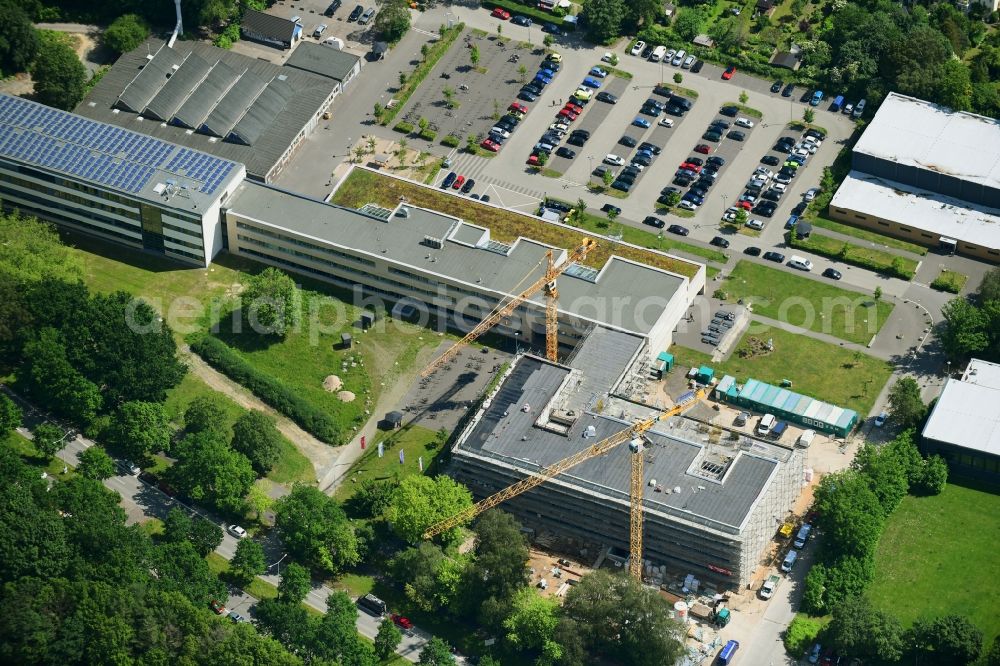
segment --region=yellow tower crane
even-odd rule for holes
[[[613,435],[551,465],[517,482],[458,513],[430,527],[423,535],[425,539],[429,539],[449,529],[459,526],[505,501],[534,488],[585,461],[605,454],[626,441],[630,442],[631,460],[630,505],[630,575],[641,581],[643,524],[644,446],[642,435],[660,421],[679,413],[705,395],[705,389],[700,389],[687,399],[671,408],[645,420],[639,421]]]
[[[421,373],[421,377],[426,377],[452,358],[466,345],[474,341],[506,317],[532,296],[543,289],[546,297],[546,357],[553,362],[557,362],[558,341],[557,278],[569,268],[573,263],[581,261],[596,247],[596,241],[585,237],[577,248],[572,250],[562,263],[555,265],[553,250],[549,250],[546,254],[547,264],[545,274],[515,296],[499,303],[489,315],[460,340],[427,366]]]

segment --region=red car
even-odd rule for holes
[[[735,204],[739,207],[743,208],[749,212],[752,208],[752,204],[748,201],[740,201]]]
[[[411,621],[407,618],[403,616],[394,613],[389,616],[393,622],[403,629],[408,630],[412,629],[413,625]]]
[[[452,189],[459,190],[465,181],[465,176],[459,175],[456,179],[452,186]]]
[[[528,112],[528,108],[524,105],[516,102],[510,104],[507,110],[510,111],[514,111],[518,112],[522,114],[526,114]]]
[[[563,108],[569,109],[573,111],[578,114],[581,114],[583,111],[583,107],[575,103],[571,102],[567,102]]]
[[[736,72],[736,66],[731,65],[722,73],[722,79],[726,80],[730,80]]]
[[[709,154],[711,151],[711,147],[706,144],[698,144],[694,149],[695,152],[703,154]]]
[[[578,118],[579,114],[572,110],[568,108],[564,108],[559,111],[558,115],[571,121],[574,121]]]
[[[701,173],[702,167],[698,165],[688,162],[684,162],[686,163],[681,164],[679,168],[682,169],[688,169],[696,173]]]
[[[537,154],[531,154],[525,163],[531,166],[540,166],[539,158]]]
[[[496,7],[491,14],[492,17],[499,18],[503,20],[508,20],[511,18],[511,14],[507,11],[499,7]]]
[[[226,614],[227,610],[223,603],[217,600],[213,599],[210,604],[210,606],[217,615],[221,615]]]
[[[483,148],[492,152],[498,152],[500,149],[500,144],[497,143],[488,138],[486,138],[481,142],[480,146]]]

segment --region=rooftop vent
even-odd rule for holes
[[[437,249],[442,249],[444,245],[443,239],[427,235],[423,238],[423,244],[432,248]]]
[[[410,217],[410,213],[409,209],[402,205],[397,212],[397,216],[405,219]]]

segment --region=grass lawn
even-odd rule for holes
[[[416,425],[412,425],[393,432],[381,432],[373,441],[368,444],[366,453],[354,464],[348,474],[346,482],[341,484],[334,495],[335,499],[344,502],[353,497],[355,485],[366,479],[399,479],[412,474],[418,474],[417,459],[422,456],[424,461],[424,469],[428,470],[437,455],[442,451],[444,443],[435,431]],[[380,459],[377,453],[379,441],[384,444],[384,456]],[[404,452],[405,465],[400,465],[398,453],[401,448]]]
[[[277,598],[278,592],[276,587],[256,576],[252,582],[243,588],[246,593],[260,600],[273,598]],[[228,580],[227,573],[230,566],[229,561],[217,553],[212,552],[205,558],[211,571],[224,580]]]
[[[59,481],[71,479],[75,476],[74,467],[66,463],[58,457],[50,457],[40,452],[35,446],[33,442],[15,431],[11,431],[5,438],[0,438],[0,442],[14,450],[27,464],[35,467],[47,473],[51,477]],[[63,473],[64,466],[68,471]]]
[[[375,583],[373,577],[354,573],[349,573],[343,575],[333,582],[333,586],[343,589],[349,593],[352,597],[360,597],[371,592]]]
[[[726,362],[713,364],[709,355],[675,345],[670,348],[679,365],[692,367],[703,365],[714,367],[717,375],[730,374],[742,382],[752,378],[776,385],[786,378],[793,381],[792,390],[839,406],[854,409],[863,417],[867,415],[879,393],[891,375],[892,366],[883,361],[805,336],[791,333],[754,322],[750,332],[746,333]],[[740,350],[749,336],[755,336],[763,340],[772,339],[775,349],[769,355],[752,358],[740,358]]]
[[[1000,528],[1000,495],[997,488],[960,480],[955,483],[951,479],[941,495],[930,497],[907,496],[889,518],[877,550],[875,580],[869,588],[869,595],[876,606],[895,615],[906,628],[916,619],[952,614],[967,615],[983,632],[986,649],[1000,632],[1000,617],[996,613],[997,583],[1000,578],[1000,559],[996,555],[996,536]]]
[[[932,288],[947,292],[956,294],[960,292],[968,280],[968,276],[954,271],[943,269],[938,276],[931,284]]]
[[[858,238],[870,242],[892,248],[906,251],[920,255],[926,255],[929,248],[902,240],[898,239],[869,230],[833,220],[820,215],[807,219],[815,226]]]
[[[145,533],[151,537],[161,536],[164,532],[164,523],[160,520],[156,518],[149,518],[141,523],[141,528]]]
[[[850,243],[834,237],[813,232],[807,239],[794,239],[791,243],[792,247],[801,247],[820,255],[841,260],[849,264],[872,270],[883,272],[909,280],[914,277],[919,261],[875,248]]]
[[[759,119],[763,117],[763,113],[759,110],[742,104],[738,102],[727,102],[722,106],[732,106],[736,107],[741,115],[750,116],[748,117]],[[739,127],[734,127],[734,129],[739,130]]]
[[[867,306],[874,301],[869,295],[844,289],[834,285],[795,275],[788,272],[741,259],[720,288],[728,294],[728,300],[752,300],[754,313],[865,345],[885,322],[892,311],[894,305],[881,299],[872,307]]]
[[[606,234],[610,232],[621,234],[624,241],[641,246],[668,252],[672,250],[681,251],[710,261],[714,261],[724,264],[728,259],[727,255],[719,251],[691,244],[668,237],[661,233],[656,234],[631,226],[613,222],[602,216],[586,213],[581,221],[575,217],[570,224],[595,233]]]
[[[181,383],[168,392],[165,408],[170,419],[178,427],[183,427],[183,414],[190,402],[197,397],[205,395],[213,398],[222,408],[226,415],[227,428],[231,426],[245,410],[224,394],[215,391],[193,374],[187,373]],[[279,483],[316,483],[315,471],[310,462],[285,436],[280,437],[280,454],[276,465],[267,476],[272,480]]]
[[[508,210],[482,205],[472,200],[453,196],[435,189],[388,177],[363,169],[356,168],[337,190],[332,201],[336,204],[356,208],[368,203],[374,203],[391,208],[397,205],[402,195],[413,205],[434,209],[489,228],[493,239],[502,242],[510,243],[522,236],[559,247],[571,247],[577,240],[564,226],[552,224]],[[600,270],[612,254],[691,277],[697,273],[700,265],[660,254],[622,245],[610,239],[597,237],[597,246],[583,263]]]

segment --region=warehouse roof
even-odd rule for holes
[[[949,379],[936,402],[922,433],[925,438],[995,455],[1000,455],[1000,410],[996,409],[1000,402],[1000,365],[973,359],[961,380]]]
[[[885,99],[854,148],[855,152],[863,153],[911,166],[946,174],[962,179],[994,187],[1000,186],[1000,121],[966,112],[956,112],[932,103],[896,93],[890,93]]]
[[[245,164],[251,176],[264,181],[311,121],[321,113],[336,84],[332,80],[292,67],[284,67],[198,42],[177,41],[171,49],[162,40],[150,39],[133,51],[123,54],[75,110],[78,114]]]
[[[732,533],[739,531],[758,498],[764,494],[783,454],[768,444],[744,438],[739,448],[710,444],[708,434],[687,418],[672,417],[647,432],[646,476],[656,480],[656,486],[645,485],[645,508]],[[542,412],[567,380],[572,382],[571,369],[531,356],[520,357],[492,399],[475,418],[472,429],[456,444],[459,451],[483,456],[512,466],[527,475],[573,454],[626,428],[628,421],[587,412],[564,435],[536,425]],[[623,444],[602,456],[588,460],[559,475],[555,480],[586,492],[628,501],[631,469],[628,446]]]
[[[840,208],[922,229],[938,236],[943,236],[990,249],[1000,248],[1000,210],[981,206],[857,171],[851,171],[838,189],[831,202],[831,208]]]
[[[347,79],[354,68],[360,60],[359,56],[334,48],[311,42],[302,42],[295,49],[291,55],[285,62],[285,66],[295,68],[341,82]]]
[[[0,93],[0,153],[5,159],[54,171],[81,182],[91,183],[166,207],[195,212],[199,215],[218,199],[223,189],[242,174],[242,165],[114,126],[98,122],[17,97]]]
[[[227,206],[232,213],[285,232],[291,232],[383,262],[388,260],[401,268],[411,267],[420,273],[436,275],[445,283],[464,284],[478,292],[507,296],[544,275],[548,245],[523,237],[511,244],[489,240],[488,231],[454,217],[410,205],[400,206],[396,212],[382,210],[384,216],[371,215],[252,181],[243,181]],[[648,334],[659,320],[676,291],[686,288],[686,278],[615,256],[599,270],[576,265],[559,278],[559,310],[627,331]],[[556,247],[556,261],[567,255],[564,249]],[[530,300],[542,307],[544,297],[538,294]]]
[[[288,19],[251,9],[245,9],[241,23],[241,28],[258,34],[265,35],[282,42],[291,43],[297,24]]]
[[[761,411],[766,411],[770,408],[794,414],[805,419],[827,424],[840,429],[850,428],[857,419],[857,413],[853,410],[826,403],[798,393],[749,378],[739,392],[739,399],[755,402],[762,407]]]

